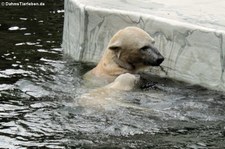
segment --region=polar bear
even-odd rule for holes
[[[88,72],[83,76],[85,81],[94,84],[100,84],[100,82],[103,84],[107,84],[113,81],[117,77],[122,74],[127,73],[134,73],[138,72],[142,68],[148,66],[158,66],[164,61],[164,57],[160,53],[154,45],[155,41],[148,33],[141,29],[137,27],[126,27],[115,34],[110,41],[106,50],[105,50],[103,55],[97,66]]]
[[[95,89],[94,89],[88,93],[82,95],[78,100],[78,104],[83,107],[93,108],[98,110],[107,109],[111,108],[115,106],[123,106],[124,104],[121,100],[123,97],[121,95],[122,92],[126,91],[130,91],[138,87],[140,83],[140,76],[135,74],[125,73],[126,74],[122,74],[116,78],[113,82],[103,87],[102,87]]]

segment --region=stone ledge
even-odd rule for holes
[[[162,65],[165,71],[161,71],[160,69],[149,69],[155,74],[180,80],[218,90],[225,90],[224,80],[225,78],[224,72],[225,64],[225,22],[221,21],[214,26],[211,18],[204,20],[208,23],[202,23],[201,17],[198,22],[196,15],[185,19],[186,13],[177,15],[174,10],[178,11],[180,8],[173,5],[177,0],[170,0],[161,4],[157,0],[147,1],[133,0],[130,5],[127,1],[113,0],[115,1],[91,0],[65,0],[65,13],[63,39],[63,45],[64,52],[78,61],[89,62],[98,62],[104,49],[105,49],[110,39],[118,30],[127,26],[137,26],[148,32],[156,41],[156,45],[160,51],[166,58]],[[216,14],[218,16],[213,19],[215,20],[222,20],[223,16]],[[217,8],[219,11],[225,2],[221,2],[221,6]],[[173,15],[162,15],[168,13],[173,13]],[[199,13],[194,11],[189,14]],[[197,0],[196,3],[204,0]],[[159,6],[164,6],[165,10]],[[191,11],[191,4],[189,8]],[[139,2],[145,2],[143,4]],[[210,15],[211,13],[205,15]]]

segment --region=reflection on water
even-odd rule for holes
[[[156,84],[151,88],[129,92],[124,92],[120,101],[124,106],[117,105],[114,109],[99,111],[81,107],[76,102],[79,97],[90,90],[84,87],[80,76],[92,66],[75,62],[66,57],[63,57],[61,46],[63,19],[63,0],[45,0],[45,7],[1,7],[0,28],[0,43],[1,47],[0,54],[0,148],[34,147],[57,148],[93,147],[120,148],[124,147],[135,148],[141,147],[146,148],[223,148],[225,144],[225,97],[224,93],[216,92],[166,79],[152,78]]]

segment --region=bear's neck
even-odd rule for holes
[[[132,73],[133,71],[133,70],[129,68],[128,70],[126,67],[127,66],[121,66],[120,62],[116,61],[114,57],[115,57],[112,51],[108,50],[104,53],[104,54],[98,65],[98,67],[99,67],[105,71],[102,72],[105,72],[109,75],[113,76],[117,76],[124,73]]]

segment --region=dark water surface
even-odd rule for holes
[[[87,108],[83,108],[77,105],[76,100],[88,90],[82,85],[81,75],[91,66],[75,62],[64,56],[61,47],[63,23],[63,0],[51,0],[39,1],[35,0],[34,2],[44,2],[46,6],[38,7],[12,7],[0,6],[0,115],[0,148],[91,148],[151,148],[155,149],[188,148],[194,149],[207,148],[217,149],[218,148],[225,148],[225,97],[224,93],[206,90],[206,89],[165,79],[153,79],[156,85],[152,88],[125,93],[121,102],[131,106],[118,106],[113,109],[102,111],[91,111]]]

